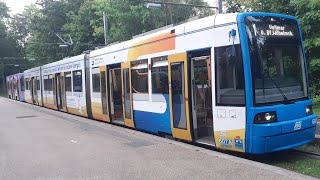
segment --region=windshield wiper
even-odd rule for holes
[[[268,72],[268,76],[273,83],[276,87],[282,96],[285,101],[285,104],[287,104],[291,103],[289,100],[278,85],[277,84],[270,75]]]
[[[266,73],[270,79],[276,87],[280,93],[284,100],[285,104],[290,104],[291,102],[289,100],[278,85],[277,84],[270,75],[269,72],[269,71]],[[261,70],[262,68],[263,73],[262,77],[263,82],[262,87],[263,85],[263,95],[265,91],[265,81],[264,77],[265,75],[264,69],[262,64],[263,62],[262,56],[260,51],[258,50],[257,49],[258,54],[258,58],[259,58],[261,64],[260,65]],[[268,58],[267,61],[268,63]]]

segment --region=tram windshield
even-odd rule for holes
[[[292,19],[281,18],[277,17],[259,16],[246,17],[246,30],[249,46],[253,86],[254,101],[256,105],[280,103],[293,103],[295,100],[307,98],[306,72],[300,34],[297,22]]]

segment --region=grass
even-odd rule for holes
[[[264,155],[257,157],[253,158],[256,160],[262,163],[280,167],[286,169],[297,172],[303,174],[313,176],[319,178],[320,178],[320,160],[318,159],[307,157],[302,156],[295,154],[290,151],[283,151],[285,152],[281,152]]]
[[[271,165],[279,166],[280,167],[290,170],[300,173],[313,176],[320,178],[320,160],[307,157],[298,156],[294,155],[289,155],[285,158],[287,159],[282,159],[281,161],[275,160],[270,162]]]
[[[319,116],[320,116],[320,103],[318,102],[317,102],[313,104],[313,112]]]
[[[320,153],[320,139],[317,139],[308,144],[297,148],[295,149],[311,152]]]

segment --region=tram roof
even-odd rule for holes
[[[158,35],[171,32],[174,30],[176,36],[189,33],[195,31],[202,29],[208,28],[221,25],[223,24],[236,23],[236,21],[238,13],[230,13],[228,14],[219,14],[199,19],[181,24],[175,25],[171,25],[164,27],[145,33],[136,36],[134,37],[137,37],[127,41],[112,45],[96,50],[90,52],[90,57],[94,57],[114,52],[123,50],[128,49],[134,44],[138,42],[140,42],[144,40],[149,39]]]
[[[59,65],[66,64],[78,61],[84,60],[85,56],[85,54],[81,54],[81,55],[74,56],[72,57],[68,57],[64,59],[54,62],[41,66],[43,67],[40,68],[44,69]]]

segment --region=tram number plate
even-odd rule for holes
[[[302,126],[302,121],[298,121],[300,122],[296,122],[294,128],[294,130],[300,130]]]

